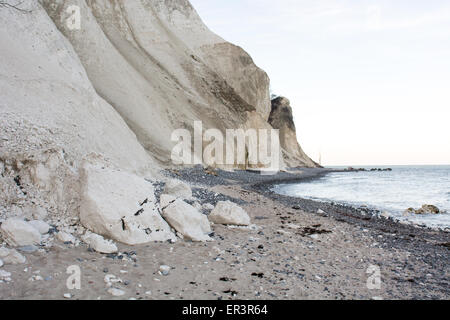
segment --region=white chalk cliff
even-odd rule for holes
[[[69,217],[79,216],[80,203],[85,195],[81,175],[83,164],[87,162],[106,166],[155,181],[160,168],[171,165],[170,154],[175,143],[170,141],[171,133],[178,128],[192,129],[195,120],[202,120],[204,129],[217,128],[223,132],[228,128],[272,128],[268,121],[271,110],[268,75],[254,64],[250,56],[242,49],[224,40],[210,31],[187,0],[25,0],[19,6],[20,10],[7,6],[0,6],[0,162],[0,215],[27,215],[43,206],[51,213]],[[74,12],[68,9],[74,5],[80,8],[80,30],[73,29],[68,22]],[[314,165],[304,154],[298,154],[288,162],[289,166]]]

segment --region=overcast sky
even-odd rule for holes
[[[346,0],[190,0],[205,23],[215,32],[225,39],[242,47],[251,54],[257,64],[269,74],[273,91],[290,99],[300,142],[305,151],[316,161],[321,151],[323,165],[450,164],[450,0]]]

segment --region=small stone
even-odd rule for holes
[[[76,242],[76,238],[72,235],[66,232],[59,232],[56,236],[58,240],[59,240],[64,243],[70,243],[75,244]]]
[[[150,296],[152,295],[152,292],[151,291],[147,291],[146,293],[145,291],[145,295]]]
[[[230,201],[220,201],[216,206],[209,216],[209,220],[217,224],[230,225],[245,226],[249,226],[251,222],[249,216],[246,211],[236,204]]]
[[[73,296],[69,293],[66,293],[62,296],[64,296],[64,298],[69,299]]]
[[[25,246],[18,248],[18,250],[24,253],[32,253],[36,252],[39,248],[37,246],[31,245],[29,246]]]
[[[160,268],[160,273],[165,276],[166,276],[170,273],[171,267],[166,265],[161,265]]]
[[[112,295],[112,296],[116,296],[117,297],[125,295],[125,292],[122,290],[115,288],[111,288],[106,291]]]
[[[4,264],[2,260],[0,258],[0,266],[1,268]]]
[[[101,236],[97,234],[92,233],[88,233],[81,239],[96,251],[100,253],[108,254],[115,253],[119,250],[118,249],[116,245],[111,240],[107,240],[105,239]]]
[[[214,205],[213,205],[209,203],[204,203],[206,204],[203,204],[202,208],[204,209],[202,210],[208,211],[212,211],[214,209]]]
[[[11,273],[3,270],[0,270],[0,280],[9,281],[11,280]]]

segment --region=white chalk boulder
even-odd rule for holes
[[[249,226],[251,222],[249,216],[246,211],[236,204],[230,201],[220,201],[216,206],[209,216],[209,220],[217,224],[230,225],[245,226]]]
[[[58,232],[56,236],[57,239],[64,243],[69,243],[76,244],[77,240],[73,235],[67,232],[61,231],[62,232]]]
[[[173,203],[171,204],[163,210],[163,217],[172,227],[186,239],[194,241],[208,241],[213,240],[208,236],[212,231],[208,218],[192,206],[180,199],[178,199]]]
[[[39,220],[33,220],[28,223],[31,225],[36,229],[43,235],[48,233],[50,229],[50,225],[43,221]]]
[[[0,231],[4,240],[11,246],[24,246],[31,245],[40,244],[41,240],[41,233],[34,227],[29,223],[23,220],[18,219],[14,218],[10,218],[2,223],[0,227]]]
[[[167,181],[165,186],[164,193],[165,194],[171,195],[177,198],[184,199],[188,199],[192,198],[192,191],[189,185],[179,180],[175,179],[171,179]]]
[[[153,185],[142,178],[130,173],[115,170],[99,165],[85,164],[81,170],[82,192],[80,211],[80,220],[84,227],[93,232],[114,240],[130,245],[134,245],[157,241],[176,240],[176,236],[172,233],[168,224],[164,221],[159,213],[155,198]]]
[[[22,264],[26,262],[26,258],[24,256],[14,249],[0,248],[0,257],[4,264],[11,264],[15,265],[18,264]]]
[[[97,234],[87,232],[83,237],[82,240],[86,243],[94,250],[100,253],[108,254],[112,253],[116,253],[118,250],[117,246],[111,241],[105,239],[101,236]]]

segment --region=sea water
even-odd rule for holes
[[[392,171],[334,172],[312,181],[293,184],[274,185],[273,191],[285,195],[298,197],[320,201],[335,202],[357,206],[365,206],[391,214],[393,218],[403,221],[410,221],[411,223],[444,229],[450,229],[450,166],[394,166]],[[424,204],[436,205],[441,211],[447,211],[447,213],[435,215],[410,215],[406,217],[402,214],[408,207],[419,208]]]

